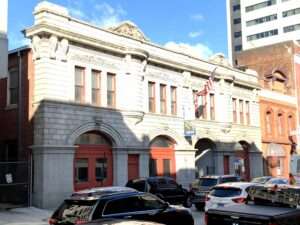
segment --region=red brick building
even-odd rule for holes
[[[264,165],[265,173],[274,176],[283,176],[287,177],[289,172],[289,163],[291,146],[296,140],[295,132],[298,126],[298,122],[297,118],[298,114],[296,75],[294,59],[295,54],[299,52],[300,48],[298,44],[292,41],[244,51],[238,55],[238,66],[252,69],[258,72],[261,89],[260,94],[260,117],[262,133],[262,147],[265,161]]]
[[[7,202],[11,203],[20,204],[28,203],[28,199],[25,194],[29,191],[29,187],[30,181],[29,176],[30,172],[30,147],[33,143],[32,113],[32,108],[33,104],[32,100],[33,72],[33,67],[32,54],[30,48],[21,48],[10,52],[8,58],[8,76],[0,79],[0,119],[1,123],[0,136],[0,170],[1,178],[0,183],[2,184],[0,194],[0,202],[3,203]],[[21,192],[20,196],[8,195],[12,192]]]

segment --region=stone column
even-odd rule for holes
[[[64,198],[68,197],[73,191],[73,184],[74,158],[75,150],[76,146],[47,146],[32,146],[33,152],[34,176],[33,199],[33,205],[34,205],[40,208],[55,208],[62,202]]]
[[[127,183],[128,179],[128,152],[123,148],[113,148],[113,185],[118,186],[123,186]]]
[[[139,158],[139,173],[140,177],[148,177],[149,175],[149,160],[150,156],[148,151],[144,151],[140,153]]]

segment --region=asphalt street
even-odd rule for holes
[[[28,207],[30,208],[20,208],[9,210],[0,211],[0,225],[48,225],[47,221],[52,212],[51,210],[45,210],[32,207]],[[193,206],[191,209],[195,221],[195,225],[204,225],[204,221],[203,217],[204,213],[202,212],[197,211]]]

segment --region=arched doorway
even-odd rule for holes
[[[113,183],[113,164],[112,147],[112,143],[110,139],[105,135],[97,131],[91,131],[85,133],[81,135],[76,139],[75,143],[78,147],[75,154],[74,165],[74,190],[76,191],[89,188],[107,186],[111,186]]]
[[[152,140],[150,144],[150,154],[149,171],[149,175],[152,176],[170,176],[174,178],[176,178],[176,170],[175,157],[174,146],[176,143],[174,140],[166,136],[158,136]]]
[[[235,174],[240,176],[242,180],[249,180],[250,178],[250,167],[249,154],[250,146],[248,142],[244,141],[239,141],[239,142],[235,144],[234,149],[235,153],[235,157],[234,166]]]
[[[215,143],[211,140],[207,138],[203,138],[198,140],[195,146],[195,150],[196,148],[197,150],[195,154],[195,158],[196,176],[198,176],[211,175],[215,173],[215,167],[213,157],[213,151],[216,147]]]

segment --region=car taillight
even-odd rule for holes
[[[206,225],[208,224],[208,214],[206,212],[204,216],[204,221]]]
[[[48,222],[50,225],[54,225],[57,224],[58,221],[57,220],[53,218],[49,218]]]
[[[79,224],[83,224],[88,223],[88,221],[83,219],[77,219],[75,222],[76,225]]]
[[[242,198],[238,198],[232,199],[233,202],[241,204],[241,203],[245,203],[246,202],[246,198],[240,197]]]

